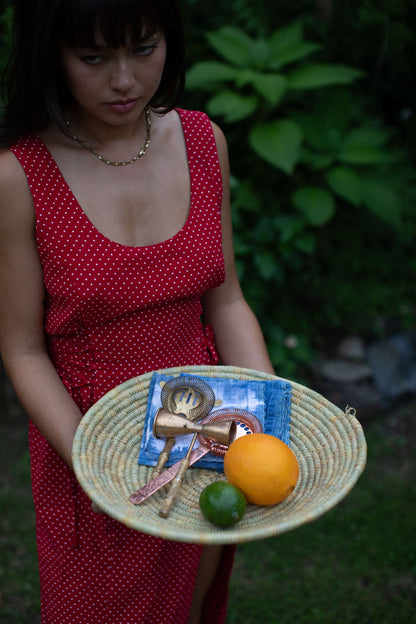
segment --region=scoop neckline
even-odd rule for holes
[[[48,154],[58,175],[62,181],[66,189],[68,190],[77,209],[81,214],[84,221],[88,223],[89,227],[103,240],[107,243],[131,251],[141,251],[151,250],[157,247],[168,246],[174,242],[177,238],[182,236],[184,232],[188,227],[193,213],[193,194],[194,181],[191,169],[189,147],[187,136],[184,130],[183,118],[181,109],[174,109],[178,116],[180,121],[185,144],[188,166],[188,171],[190,183],[189,206],[187,217],[185,222],[181,228],[172,236],[162,241],[148,245],[141,245],[137,246],[131,245],[127,245],[111,239],[100,231],[93,223],[84,210],[70,187],[48,147],[41,137],[37,133],[35,136],[42,145]]]

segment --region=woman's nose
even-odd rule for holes
[[[111,79],[110,78],[111,87],[115,90],[123,92],[126,92],[130,90],[134,84],[135,80],[134,71],[132,66],[130,62],[126,59],[117,61],[112,68]]]

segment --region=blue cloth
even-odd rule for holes
[[[291,383],[283,380],[257,381],[249,381],[219,378],[200,377],[211,387],[219,404],[214,407],[211,413],[218,409],[231,408],[238,408],[246,410],[255,415],[262,424],[263,431],[277,437],[290,446]],[[154,373],[149,388],[149,395],[138,463],[143,465],[152,466],[156,465],[160,453],[163,449],[166,440],[155,438],[152,431],[153,422],[156,412],[161,406],[161,382],[167,382],[171,377],[158,373]],[[178,436],[170,454],[167,466],[171,465],[182,458],[186,453],[193,434],[182,436]],[[223,464],[222,458],[208,454],[195,465],[200,468],[214,468],[221,471]],[[198,441],[194,448],[198,448]]]

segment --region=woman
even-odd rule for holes
[[[243,298],[235,271],[228,192],[229,175],[226,143],[221,131],[202,114],[174,109],[183,88],[183,35],[176,3],[172,0],[18,0],[15,4],[14,45],[6,83],[6,103],[1,130],[4,148],[0,154],[0,282],[3,295],[0,306],[0,347],[5,368],[29,417],[32,480],[36,514],[43,624],[223,623],[233,549],[174,543],[137,533],[93,509],[72,472],[71,447],[76,428],[86,410],[111,388],[134,376],[165,367],[219,362],[273,372],[258,323]]]

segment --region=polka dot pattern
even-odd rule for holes
[[[175,236],[157,244],[144,247],[129,247],[110,240],[97,230],[80,207],[44,143],[35,135],[24,136],[11,148],[25,171],[35,205],[37,242],[43,268],[46,293],[45,328],[50,356],[64,384],[83,413],[107,391],[131,377],[164,367],[218,363],[212,333],[201,324],[201,297],[205,291],[222,283],[225,276],[221,239],[222,180],[215,141],[209,119],[202,113],[179,110],[187,149],[191,184],[190,211],[185,225]],[[102,514],[92,512],[90,502],[71,472],[31,422],[29,428],[33,494],[35,503],[41,591],[42,624],[186,624],[201,550],[198,545],[169,542],[139,533]],[[228,548],[209,602],[208,622],[224,622],[228,580],[232,563],[233,548]]]

